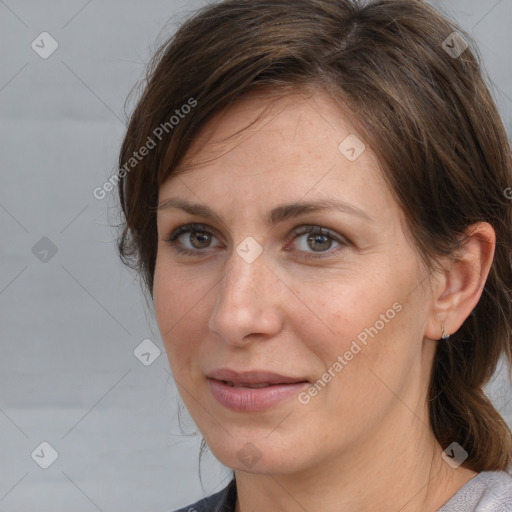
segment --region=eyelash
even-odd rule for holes
[[[292,240],[305,234],[323,235],[340,244],[340,245],[333,250],[324,251],[317,254],[305,252],[303,257],[307,259],[319,259],[331,256],[349,245],[347,239],[336,234],[325,228],[314,225],[306,225],[295,229],[293,233],[294,237]],[[190,250],[179,247],[178,237],[183,234],[195,231],[198,232],[204,232],[209,234],[215,236],[205,225],[193,223],[177,227],[168,237],[163,239],[164,242],[172,246],[176,253],[193,256],[198,256],[205,252],[207,249]]]

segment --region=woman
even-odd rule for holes
[[[198,11],[155,55],[142,96],[132,116],[120,155],[120,199],[124,218],[118,246],[124,262],[138,270],[154,304],[157,322],[181,396],[212,453],[235,473],[226,489],[181,511],[435,511],[512,511],[512,479],[506,472],[512,461],[512,438],[508,426],[483,392],[502,354],[512,361],[512,268],[511,153],[505,130],[464,32],[422,1],[400,0],[227,0]]]

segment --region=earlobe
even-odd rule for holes
[[[469,237],[457,252],[448,268],[442,272],[432,290],[433,307],[425,334],[426,338],[442,341],[443,334],[446,338],[457,331],[471,313],[479,301],[493,261],[496,241],[495,231],[488,222],[480,222],[469,227],[467,232]]]

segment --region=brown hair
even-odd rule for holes
[[[438,345],[431,376],[429,395],[430,422],[433,432],[443,449],[456,440],[469,454],[463,466],[475,471],[506,470],[512,461],[512,436],[509,427],[482,390],[493,374],[502,353],[512,364],[512,203],[503,193],[512,185],[512,155],[504,126],[483,77],[475,44],[462,51],[471,38],[454,23],[421,0],[228,0],[202,8],[182,26],[155,54],[146,74],[145,88],[131,118],[119,156],[120,172],[119,195],[123,218],[117,247],[124,263],[137,270],[151,296],[157,248],[156,211],[159,185],[175,173],[197,131],[212,115],[250,91],[265,88],[281,94],[320,87],[353,113],[353,123],[380,160],[386,179],[407,220],[407,228],[423,260],[433,270],[439,257],[451,255],[465,242],[468,228],[481,220],[490,223],[496,232],[495,256],[485,287],[477,306],[458,331]],[[143,157],[132,160],[139,149],[149,145],[150,138],[156,144]],[[180,113],[178,122],[170,121],[172,115]],[[192,111],[181,106],[195,104]]]

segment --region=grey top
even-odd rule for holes
[[[512,512],[512,477],[504,471],[486,471],[478,474],[470,480],[436,512]],[[193,504],[175,511],[176,512],[235,512],[236,490],[235,479],[233,479],[224,489]]]
[[[508,473],[501,471],[486,471],[478,474],[470,480],[450,499],[441,507],[436,512],[512,512],[512,478]]]

